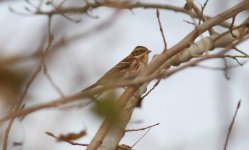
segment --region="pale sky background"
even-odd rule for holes
[[[229,71],[230,81],[226,80],[223,72],[207,70],[199,68],[189,68],[161,82],[159,86],[143,101],[142,108],[136,109],[134,113],[128,128],[142,128],[159,122],[160,125],[152,128],[148,133],[134,148],[139,150],[143,149],[168,150],[222,150],[228,128],[239,99],[241,99],[242,103],[236,120],[229,144],[229,150],[248,150],[249,146],[249,100],[249,78],[248,63],[244,66]],[[48,60],[48,70],[55,82],[66,96],[75,93],[94,82],[113,66],[132,51],[135,46],[142,45],[152,50],[151,57],[161,52],[163,48],[163,43],[156,16],[156,9],[135,9],[131,11],[123,10],[113,23],[104,30],[96,31],[93,35],[77,40],[62,48]],[[91,106],[83,109],[57,109],[43,110],[32,114],[26,117],[23,122],[16,120],[10,135],[10,142],[19,141],[24,143],[22,148],[13,148],[10,144],[8,149],[37,150],[82,150],[82,147],[70,145],[66,143],[56,143],[54,139],[48,136],[43,132],[50,131],[57,135],[80,131],[85,128],[88,135],[76,141],[82,143],[89,143],[102,121],[91,112]],[[47,19],[43,16],[23,16],[12,13],[8,9],[9,5],[19,11],[25,11],[23,7],[28,5],[22,1],[0,2],[0,33],[1,56],[28,55],[36,50],[43,35],[47,31],[46,27]],[[91,14],[100,18],[94,19],[86,15],[76,15],[72,18],[82,19],[81,23],[76,24],[68,21],[59,16],[55,17],[52,22],[52,30],[56,40],[85,32],[109,17],[114,11],[108,8],[100,8],[92,10]],[[189,16],[171,11],[160,10],[161,18],[168,47],[173,46],[192,30],[193,26],[183,20],[192,21]],[[41,72],[32,85],[27,96],[28,106],[38,103],[46,102],[60,97]],[[210,0],[205,11],[206,14],[213,16],[239,2],[232,0]],[[146,131],[127,133],[120,144],[133,145]],[[144,2],[164,3],[183,7],[185,0],[147,0]],[[209,66],[222,67],[224,62],[218,59],[202,63]],[[35,68],[37,64],[33,61],[23,64],[23,70],[30,70]],[[240,14],[236,20],[239,24],[247,14]],[[248,41],[239,47],[247,53]],[[237,64],[232,59],[228,63]],[[202,5],[204,0],[198,0]],[[1,127],[1,134],[5,130]],[[221,32],[219,27],[216,31]],[[133,123],[139,121],[142,123]]]

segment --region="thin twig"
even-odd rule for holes
[[[208,19],[204,14],[204,10],[206,7],[209,1],[210,0],[206,0],[201,9],[201,17],[204,18],[205,21],[209,20]],[[214,29],[215,28],[210,28],[210,30],[208,30],[211,36],[212,35],[216,33]]]
[[[164,50],[167,54],[166,49],[167,51],[167,44],[166,39],[164,35],[163,29],[160,18],[160,13],[158,9],[157,8],[156,14],[158,22],[161,35],[163,40],[164,46]],[[158,86],[161,80],[160,79],[158,80],[157,81],[153,86],[145,95],[140,98],[140,102],[139,103],[141,103],[141,101],[153,91],[156,87],[157,86]]]
[[[243,65],[236,57],[231,57],[233,56],[227,58],[231,58],[234,59],[240,66],[244,66]]]
[[[85,147],[89,145],[87,144],[77,143],[70,140],[64,139],[60,139],[57,135],[56,137],[53,133],[49,132],[44,132],[49,136],[50,136],[54,138],[58,141],[63,141],[68,143],[72,145],[83,146]]]
[[[235,24],[236,15],[232,17],[232,22],[230,28],[229,28],[231,33],[234,38],[236,38],[236,37],[233,32],[234,22]]]
[[[26,85],[23,93],[20,99],[15,106],[14,108],[13,106],[14,111],[12,112],[19,110],[19,109],[22,104],[24,99],[28,92],[28,90],[31,85],[38,74],[41,70],[41,65],[39,65],[39,66],[32,76],[31,77],[29,81],[28,81]],[[7,150],[8,140],[9,134],[13,123],[16,117],[12,117],[8,124],[8,125],[5,131],[4,140],[2,150]]]
[[[167,49],[167,44],[164,34],[161,22],[160,17],[160,13],[158,9],[157,8],[156,13],[158,22],[161,34],[163,39],[164,47],[164,51],[168,50]]]
[[[61,38],[58,42],[54,43],[50,49],[45,55],[45,56],[50,55],[48,54],[56,51],[57,49],[57,52],[60,48],[69,44],[73,44],[71,43],[74,42],[80,39],[81,41],[84,38],[89,37],[96,34],[93,33],[101,33],[99,32],[105,29],[105,30],[109,28],[114,24],[116,19],[120,16],[121,11],[120,10],[116,10],[118,11],[113,12],[107,19],[90,29],[82,33],[79,33],[67,38]]]
[[[150,131],[151,127],[149,127],[147,131],[143,134],[143,136],[136,141],[131,147],[132,148],[140,141],[144,138],[146,134]]]
[[[207,4],[208,0],[206,0],[205,4],[204,5],[201,10],[197,7],[199,6],[195,6],[197,5],[193,3],[193,9],[198,17],[199,17],[199,20],[198,25],[202,24],[201,23],[201,20],[204,22],[208,20],[206,16],[204,15],[203,14],[205,8]],[[212,29],[214,28],[209,28],[211,29],[208,29],[210,35],[212,35],[216,32]]]
[[[38,67],[31,76],[31,77],[27,82],[24,88],[24,90],[16,104],[14,104],[12,110],[11,110],[13,114],[16,111],[20,110],[20,112],[22,108],[22,104],[26,95],[27,95],[29,89],[31,85],[41,70],[41,64],[39,64]],[[17,118],[15,117],[13,117],[9,122],[4,134],[4,140],[2,150],[7,150],[8,139],[10,131],[15,119]],[[33,55],[31,56],[35,58],[41,57],[40,56],[41,51],[42,53],[42,48],[40,48],[43,44],[43,42],[41,42],[41,44],[38,49],[36,53]]]
[[[224,63],[224,75],[227,80],[230,80],[230,78],[228,74],[228,69],[229,71],[228,64],[226,58],[222,58],[222,59]]]
[[[157,4],[143,3],[139,2],[133,3],[121,2],[109,1],[107,2],[102,2],[88,3],[84,6],[79,7],[75,7],[65,8],[61,7],[55,10],[47,11],[42,11],[42,10],[34,12],[34,14],[43,15],[52,15],[71,14],[81,14],[85,13],[90,9],[94,9],[100,7],[106,7],[122,9],[128,9],[130,10],[138,8],[142,8],[149,9],[147,8],[156,9],[162,9],[169,10],[186,14],[189,14],[189,11],[185,10],[184,8],[170,5],[166,4]],[[222,23],[218,25],[228,28],[230,27],[230,23],[226,22],[222,22]],[[195,18],[198,18],[198,16],[194,14],[191,15]],[[208,16],[204,16],[209,19],[213,17]]]
[[[231,122],[229,128],[228,129],[228,133],[227,133],[225,142],[224,146],[224,150],[228,149],[227,148],[229,139],[233,128],[236,117],[241,104],[241,100],[240,99],[237,105],[237,107]]]
[[[61,14],[61,16],[70,21],[75,23],[79,23],[80,21],[80,20],[72,18],[66,14]],[[61,8],[63,4],[65,1],[63,1],[57,6],[56,6],[53,4],[51,4],[54,10]],[[86,13],[87,13],[87,12],[86,11]]]
[[[145,94],[142,96],[140,101],[141,101],[153,91],[159,84],[161,80],[162,79],[158,79],[151,89]]]
[[[152,125],[151,125],[147,127],[136,129],[128,129],[124,131],[126,132],[131,132],[138,131],[145,130],[152,127],[159,125],[159,123],[157,123]]]
[[[62,98],[64,96],[63,92],[60,89],[55,83],[52,78],[48,72],[48,71],[44,58],[45,60],[45,55],[49,50],[51,47],[52,43],[54,39],[54,37],[52,33],[51,32],[51,26],[52,16],[48,16],[48,44],[46,48],[43,53],[42,57],[41,58],[41,62],[43,70],[44,75],[46,76],[49,82],[52,86],[59,94]]]
[[[97,88],[82,92],[74,94],[70,96],[67,96],[56,99],[56,100],[45,103],[39,104],[26,108],[22,110],[17,110],[14,112],[10,113],[5,116],[1,118],[0,119],[0,124],[10,119],[17,117],[25,116],[33,112],[35,112],[39,110],[52,108],[67,104],[67,103],[71,103],[77,100],[81,100],[84,98],[90,97],[95,94],[105,91],[108,89],[111,89],[115,87],[116,86],[104,87]]]
[[[2,150],[7,150],[8,143],[8,139],[11,128],[13,123],[15,119],[16,118],[14,118],[10,120],[6,129],[5,130],[3,144]]]
[[[234,47],[235,50],[240,53],[244,55],[245,56],[249,57],[249,55],[246,53],[240,50],[236,47]]]
[[[203,17],[204,15],[204,11],[206,7],[208,2],[210,1],[208,0],[206,0],[202,7],[201,12],[201,17]],[[204,17],[204,18],[205,18],[206,17]]]

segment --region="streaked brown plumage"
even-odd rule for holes
[[[91,89],[97,86],[102,85],[113,82],[117,80],[121,80],[133,78],[143,69],[147,66],[148,62],[148,55],[151,51],[149,50],[145,47],[141,46],[137,46],[127,57],[122,60],[116,65],[112,68],[106,73],[94,84],[83,90],[84,91]]]

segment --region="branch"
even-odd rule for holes
[[[48,16],[48,43],[44,51],[42,52],[41,63],[44,75],[45,75],[51,85],[58,93],[62,98],[64,95],[62,91],[60,89],[55,83],[51,76],[48,72],[47,66],[45,60],[46,54],[50,49],[52,46],[53,40],[54,42],[54,37],[51,31],[52,16]]]
[[[166,38],[165,38],[162,26],[160,18],[160,13],[158,9],[157,8],[156,13],[157,17],[160,30],[163,40],[164,45],[164,49],[166,52],[167,48],[167,45]]]
[[[231,122],[229,128],[228,127],[228,132],[226,138],[224,146],[224,150],[228,149],[227,148],[228,142],[232,131],[235,120],[236,117],[241,104],[241,100],[240,99],[237,105],[237,107]]]
[[[55,15],[76,14],[80,14],[87,13],[89,10],[98,8],[99,7],[107,7],[117,9],[130,9],[128,10],[141,8],[148,9],[163,9],[172,11],[182,13],[189,15],[189,13],[192,17],[196,18],[200,17],[199,16],[193,13],[191,15],[189,11],[181,7],[174,6],[166,4],[160,4],[146,3],[138,2],[134,3],[124,2],[106,1],[107,2],[100,2],[92,3],[88,2],[85,6],[78,7],[74,7],[64,8],[61,6],[56,8],[56,9],[49,11],[44,11],[40,9],[36,10],[34,13],[34,14],[41,15],[46,15],[50,16]],[[231,26],[230,23],[226,22],[221,22],[220,25],[226,28],[228,28]],[[213,17],[202,15],[204,17],[208,19],[209,19]]]
[[[155,123],[157,124],[154,124],[144,128],[134,129],[128,129],[124,131],[126,132],[131,132],[138,131],[145,130],[152,127],[159,125],[159,123]]]
[[[115,88],[119,87],[130,86],[143,83],[146,82],[151,81],[154,79],[162,78],[164,75],[165,77],[169,74],[173,74],[170,72],[162,72],[160,71],[156,73],[144,76],[140,76],[137,78],[133,80],[125,81],[115,81],[115,83],[110,83],[100,88],[91,90],[86,92],[79,93],[69,96],[62,98],[57,99],[50,102],[37,105],[26,108],[23,110],[18,110],[14,112],[7,115],[0,119],[0,124],[5,121],[10,119],[14,117],[17,117],[24,116],[30,113],[44,109],[52,108],[67,104],[80,99],[85,98],[87,97],[106,90]],[[190,48],[184,49],[181,53],[181,55],[176,55],[172,58],[167,60],[159,69],[160,70],[164,69],[169,68],[171,64],[174,65],[178,65],[189,60],[197,55],[197,53],[199,57],[206,49],[202,47],[203,43],[207,43],[203,45],[208,45],[211,49],[213,48],[225,46],[228,43],[232,43],[236,40],[235,38],[231,38],[232,36],[230,32],[230,31],[226,33],[228,34],[221,34],[224,36],[219,37],[216,41],[215,39],[210,37],[204,38],[200,41],[191,45]],[[247,27],[244,28],[240,27],[242,28],[237,28],[236,33],[238,37],[239,37],[248,32],[248,31]],[[212,57],[214,58],[220,58],[225,55],[216,55]],[[203,57],[200,59],[206,59],[211,58],[211,56],[206,56],[203,58]],[[192,55],[184,55],[186,54],[194,54]],[[158,59],[156,55],[156,57],[152,59]],[[178,60],[176,61],[171,61],[173,60]],[[214,40],[215,41],[210,41],[210,40]],[[243,33],[242,35],[240,34]]]
[[[24,88],[24,91],[21,96],[19,100],[15,105],[14,103],[14,105],[11,111],[13,112],[11,113],[15,113],[15,111],[22,111],[21,107],[23,103],[24,99],[26,96],[31,85],[41,70],[42,68],[41,69],[41,64],[39,64],[38,67],[33,74],[26,84]],[[4,134],[4,139],[3,143],[2,150],[7,150],[8,143],[8,139],[10,131],[16,117],[13,117],[8,119],[12,119],[9,122]],[[39,54],[42,50],[43,49],[38,49],[37,54],[36,54],[32,57],[36,57],[35,58],[39,56],[40,58],[40,54]],[[15,61],[17,60],[21,60],[19,59],[14,59]],[[41,46],[43,44],[42,42]],[[1,125],[1,120],[0,123]],[[16,56],[15,58],[17,58]],[[10,62],[12,62],[11,60]]]
[[[209,0],[205,0],[207,1],[205,2],[203,8],[202,6],[202,10],[198,10],[200,9],[196,6],[197,5],[193,3],[193,9],[198,17],[199,17],[199,20],[198,25],[202,24],[201,23],[201,20],[204,22],[208,20],[209,19],[205,16],[203,16],[203,13],[208,1]],[[210,35],[212,35],[216,32],[212,29],[214,28],[211,28],[208,30]]]
[[[56,51],[54,50],[60,50],[60,48],[68,44],[71,44],[71,42],[81,39],[82,40],[83,38],[90,37],[92,35],[96,35],[93,33],[98,33],[103,30],[109,28],[114,24],[116,19],[120,16],[120,11],[116,10],[118,11],[113,12],[107,19],[90,29],[82,33],[79,33],[69,37],[65,38],[61,38],[58,42],[54,43],[50,49],[45,55],[50,55],[48,54]]]
[[[84,146],[88,146],[88,144],[84,144],[73,142],[72,140],[66,139],[61,139],[61,137],[60,136],[56,136],[52,133],[50,132],[44,132],[49,136],[50,136],[54,138],[58,141],[63,141],[68,143],[72,145],[82,146],[86,147]]]
[[[248,9],[249,5],[249,1],[244,1],[231,8],[211,19],[205,22],[190,33],[182,40],[177,44],[171,48],[165,54],[165,52],[158,56],[156,60],[149,64],[147,68],[138,76],[140,77],[145,77],[157,71],[163,63],[181,51],[189,46],[195,39],[197,37],[202,33],[209,29],[210,28],[228,19],[242,11]],[[94,150],[98,148],[102,142],[102,141],[106,135],[111,133],[110,126],[111,128],[111,123],[110,123],[107,118],[102,124],[95,136],[89,145],[87,149],[90,150]],[[138,89],[139,85],[135,86],[128,87],[122,94],[119,99],[120,104],[123,108],[127,102],[128,102]],[[117,146],[117,143],[113,144]],[[100,136],[102,138],[97,138]],[[105,146],[109,146],[107,145],[105,144]]]
[[[69,96],[67,96],[57,99],[53,101],[41,104],[40,104],[26,108],[22,110],[16,110],[16,111],[9,114],[0,119],[0,124],[12,118],[24,116],[31,113],[38,111],[38,110],[52,108],[60,106],[65,104],[74,102],[74,101],[89,97],[90,97],[93,95],[104,91],[107,90],[106,87],[98,87],[96,88],[82,92]],[[108,89],[112,88],[114,87],[111,87]]]

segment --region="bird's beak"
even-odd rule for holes
[[[148,54],[152,51],[149,50],[147,50],[147,54]]]

